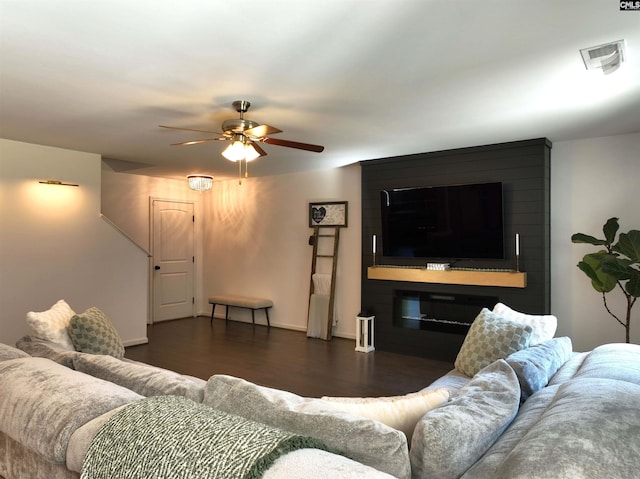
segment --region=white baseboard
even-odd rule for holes
[[[334,332],[334,337],[337,337],[345,339],[354,340],[355,342],[355,334],[348,333],[346,334],[335,334]]]
[[[271,326],[273,327],[297,331],[306,332],[306,327],[301,326],[293,324],[283,323],[271,321]],[[333,336],[345,339],[354,340],[355,342],[355,333],[337,334],[336,335],[335,330]],[[235,319],[230,314],[229,320],[234,321],[247,323],[251,324],[251,320]],[[225,320],[224,314],[215,314],[213,319]],[[267,324],[260,319],[256,319],[256,324],[261,325],[265,325]]]
[[[149,342],[147,337],[143,337],[145,338],[140,338],[123,341],[123,343],[125,347],[139,345],[143,344],[147,344]]]
[[[272,319],[270,322],[271,327],[273,327],[298,331],[306,331],[306,327],[301,327],[297,325],[275,322]],[[241,322],[245,323],[250,324],[252,323],[251,318],[247,319],[238,319],[230,315],[228,319],[230,321]],[[256,325],[261,325],[266,326],[266,320],[262,317],[256,317]],[[224,314],[215,314],[213,319],[221,320],[225,320]]]

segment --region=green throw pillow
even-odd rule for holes
[[[83,313],[74,315],[71,319],[68,330],[71,339],[76,350],[85,353],[110,355],[122,360],[124,353],[124,346],[114,326],[105,314],[97,308],[93,307],[88,309]]]
[[[455,361],[455,368],[472,378],[480,370],[499,359],[503,359],[515,352],[528,347],[533,331],[533,327],[509,320],[497,315],[486,308],[483,308],[472,324]]]

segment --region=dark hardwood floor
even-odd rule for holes
[[[204,379],[216,374],[226,374],[241,377],[257,384],[289,391],[308,397],[333,396],[356,396],[365,397],[398,395],[420,390],[451,369],[453,365],[446,362],[380,351],[365,353],[355,351],[355,341],[335,337],[330,341],[306,337],[304,332],[294,331],[240,322],[216,320],[211,327],[207,316],[162,322],[148,326],[148,344],[126,347],[126,357]]]

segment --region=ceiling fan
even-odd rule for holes
[[[222,122],[222,132],[158,125],[163,128],[204,133],[212,133],[220,136],[213,138],[208,138],[172,144],[172,146],[183,146],[215,141],[231,141],[230,145],[222,152],[223,156],[232,161],[250,161],[261,156],[268,155],[257,143],[263,143],[321,153],[325,148],[322,146],[269,137],[270,135],[279,133],[283,131],[267,124],[262,124],[243,118],[250,106],[250,102],[245,100],[238,100],[231,103],[240,116],[238,119],[230,119]]]

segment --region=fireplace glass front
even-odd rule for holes
[[[491,309],[499,301],[498,297],[461,294],[436,293],[396,290],[394,296],[394,312],[393,323],[395,327],[420,330],[435,331],[465,335],[474,319],[484,307]]]

